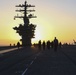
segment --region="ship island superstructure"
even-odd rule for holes
[[[24,9],[16,10],[16,12],[24,13],[23,14],[23,16],[18,16],[18,15],[14,17],[14,19],[18,18],[22,18],[24,23],[23,24],[19,24],[19,27],[16,26],[12,28],[17,31],[15,32],[18,33],[21,37],[20,41],[22,42],[22,46],[24,47],[27,46],[31,46],[31,39],[34,38],[35,34],[34,35],[35,31],[36,25],[35,25],[31,23],[30,24],[30,20],[31,18],[35,18],[37,17],[30,13],[36,11],[33,9],[34,10],[30,10],[27,8],[34,7],[36,6],[29,4],[28,5],[26,0],[24,4],[15,5],[17,6],[15,7],[19,7]]]

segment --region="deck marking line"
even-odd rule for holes
[[[34,61],[33,61],[29,64],[32,65]]]
[[[24,72],[21,74],[23,75],[27,72],[28,68],[26,68]]]
[[[26,68],[24,72],[21,74],[23,75],[27,72],[28,68]],[[31,62],[29,66],[33,64],[34,60],[37,58],[36,56],[32,62]],[[41,53],[37,54],[37,57],[39,54]]]

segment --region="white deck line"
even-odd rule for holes
[[[37,57],[40,53],[36,55],[34,59],[34,61],[33,59],[29,66],[31,66],[33,63],[36,58],[37,60]],[[27,73],[28,68],[26,68],[21,75],[25,75],[26,71]]]
[[[27,67],[25,70],[21,75],[24,75],[28,69]]]
[[[0,54],[8,52],[13,51],[19,48],[13,48],[11,49],[2,50],[1,49]]]
[[[29,64],[32,65],[34,61],[33,61]]]

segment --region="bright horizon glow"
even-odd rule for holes
[[[31,18],[30,23],[36,24],[37,25],[35,33],[35,37],[36,38],[32,39],[32,43],[36,43],[40,40],[42,40],[43,42],[43,40],[47,41],[48,40],[52,41],[55,38],[53,37],[57,37],[60,43],[60,41],[63,43],[73,43],[73,39],[76,40],[76,0],[47,0],[41,1],[43,0],[38,0],[32,1],[34,0],[29,0],[27,1],[29,5],[30,4],[37,6],[34,9],[37,11],[33,13],[35,14],[34,15],[38,16],[37,17],[36,19],[32,19]],[[9,1],[11,0],[5,1],[6,0],[1,0],[0,5],[0,10],[1,8],[0,15],[0,31],[1,29],[0,34],[0,45],[9,45],[11,42],[12,46],[15,42],[15,44],[19,41],[21,37],[17,34],[15,30],[11,29],[16,26],[17,26],[21,23],[23,23],[23,21],[21,19],[13,20],[14,16],[18,14],[15,12],[16,9],[20,9],[18,8],[16,8],[15,5],[22,4],[23,4],[25,0],[21,1],[23,0],[17,0]],[[19,13],[20,16],[22,14],[20,13]]]

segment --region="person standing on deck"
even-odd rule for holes
[[[20,46],[20,45],[19,41],[17,44],[18,50]]]
[[[54,50],[55,51],[57,51],[58,45],[58,39],[55,37],[53,42]]]
[[[43,44],[43,50],[45,50],[45,47],[46,45],[44,40],[42,46]]]
[[[38,45],[39,50],[41,50],[41,40],[39,40]]]

